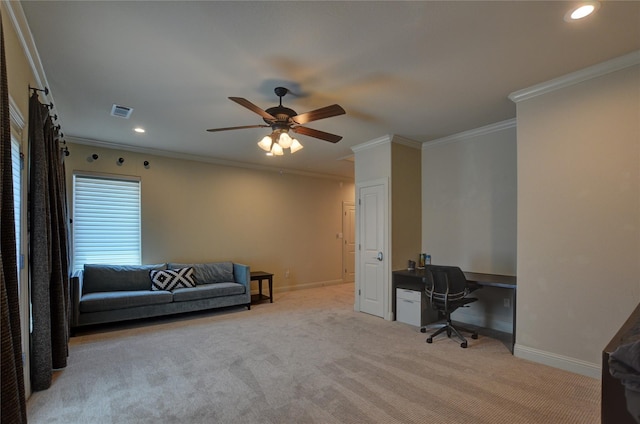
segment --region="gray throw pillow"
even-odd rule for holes
[[[149,270],[161,270],[166,269],[166,264],[140,265],[113,265],[91,264],[85,264],[84,268],[83,283],[83,294],[97,292],[143,290],[151,290],[151,282],[149,276]]]
[[[178,268],[193,267],[195,276],[196,284],[205,284],[229,282],[234,282],[233,266],[233,262],[214,262],[216,263],[194,264],[187,264],[169,263],[168,266],[173,269]]]

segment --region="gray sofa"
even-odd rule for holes
[[[250,266],[229,262],[217,262],[215,263],[191,264],[172,263],[149,265],[130,266],[116,265],[85,265],[83,271],[75,272],[71,279],[72,315],[72,329],[88,325],[128,320],[231,306],[245,306],[250,309],[251,296],[250,291]],[[166,282],[177,281],[176,270],[181,270],[180,283],[186,287],[173,287],[169,284],[163,288]],[[152,277],[157,279],[152,285]]]

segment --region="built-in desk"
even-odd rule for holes
[[[513,353],[515,343],[516,331],[516,303],[517,277],[504,275],[469,272],[463,271],[468,282],[471,291],[485,287],[494,287],[513,290],[512,303],[513,316],[512,327],[512,333],[511,352]],[[395,309],[396,301],[396,288],[401,288],[413,290],[418,290],[424,292],[426,279],[426,271],[423,269],[417,269],[412,271],[406,270],[401,270],[393,271],[392,276],[392,310],[394,318],[396,313]]]

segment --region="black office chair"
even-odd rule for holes
[[[467,340],[459,331],[464,331],[472,334],[472,339],[477,339],[478,335],[477,331],[473,331],[460,326],[454,327],[451,321],[451,313],[460,307],[464,307],[468,304],[478,300],[475,298],[470,298],[466,297],[468,293],[467,281],[463,272],[459,267],[449,266],[425,265],[426,287],[426,294],[429,300],[431,307],[438,310],[445,317],[445,322],[442,327],[432,334],[426,340],[427,343],[432,343],[434,337],[446,331],[447,336],[450,338],[454,333],[461,341],[460,347],[467,348]]]

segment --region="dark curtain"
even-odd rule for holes
[[[59,142],[56,138],[57,132],[52,123],[48,108],[40,103],[35,92],[31,97],[29,105],[29,142],[30,150],[29,215],[31,302],[31,317],[33,328],[31,335],[31,386],[33,390],[44,390],[50,387],[54,369],[67,367],[70,316],[68,235],[66,198],[64,180],[64,165],[61,158]]]
[[[30,273],[32,313],[31,358],[31,379],[32,389],[36,391],[47,389],[51,385],[53,370],[66,367],[67,363],[70,326],[70,294],[69,277],[68,224],[65,188],[64,167],[57,132],[49,115],[47,106],[42,105],[34,92],[30,100],[29,114],[30,178],[29,200],[30,232]]]
[[[0,380],[1,384],[1,406],[0,415],[2,423],[18,424],[27,422],[22,357],[21,329],[20,320],[15,226],[12,161],[11,156],[11,134],[7,77],[3,30],[0,16],[0,167],[0,270],[1,356]]]

